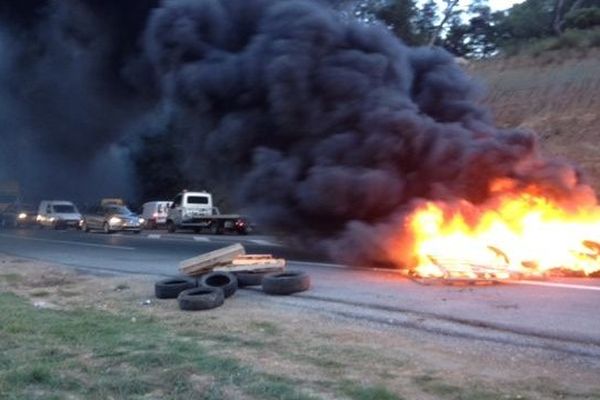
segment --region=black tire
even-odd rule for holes
[[[199,280],[198,287],[219,288],[223,291],[225,298],[229,297],[235,293],[238,287],[238,281],[235,275],[231,273],[227,272],[212,272],[202,276]]]
[[[262,281],[262,288],[265,293],[279,295],[287,295],[308,290],[310,287],[310,278],[306,273],[298,271],[286,271],[288,272],[273,273],[265,275]]]
[[[184,278],[172,278],[159,281],[155,283],[155,296],[160,299],[166,299],[177,298],[180,293],[185,290],[196,288],[196,281]]]
[[[238,281],[238,287],[257,286],[262,285],[262,278],[269,273],[274,273],[272,272],[263,272],[243,271],[234,273]]]
[[[140,234],[141,232],[141,230],[134,230],[133,233],[136,234]]]
[[[87,233],[90,232],[90,229],[86,221],[83,221],[81,228],[81,230]]]
[[[112,229],[111,231],[109,224],[106,222],[104,222],[103,227],[103,231],[105,234],[109,234],[112,233]]]
[[[219,221],[213,220],[212,222],[211,220],[210,231],[211,233],[215,235],[219,235],[222,234],[223,230]]]
[[[225,297],[222,289],[211,287],[200,287],[186,290],[180,293],[178,297],[178,303],[181,310],[186,310],[191,311],[212,309],[220,306],[224,303]]]
[[[175,233],[177,228],[173,221],[169,221],[171,220],[167,221],[167,229],[169,233]]]

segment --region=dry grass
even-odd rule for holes
[[[534,130],[541,139],[542,148],[546,153],[568,159],[581,166],[588,175],[591,183],[598,192],[600,189],[600,50],[590,50],[584,53],[575,49],[570,51],[545,52],[536,57],[521,56],[502,60],[490,60],[473,64],[470,70],[486,83],[489,89],[489,95],[485,101],[491,106],[498,124],[504,127],[518,127]]]

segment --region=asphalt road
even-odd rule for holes
[[[510,282],[493,285],[467,286],[450,286],[433,282],[416,282],[394,272],[366,268],[358,269],[327,263],[308,249],[291,249],[280,245],[273,238],[262,236],[171,234],[161,231],[146,231],[139,235],[88,233],[66,230],[58,231],[33,229],[11,230],[0,230],[0,253],[57,263],[96,273],[138,274],[156,276],[178,275],[177,265],[182,260],[236,242],[243,243],[249,253],[270,253],[288,259],[289,268],[304,270],[312,276],[313,286],[310,291],[284,298],[279,302],[285,306],[300,307],[345,318],[356,318],[372,322],[476,339],[507,343],[590,357],[600,359],[600,279],[563,279]]]

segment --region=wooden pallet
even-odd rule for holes
[[[182,261],[179,266],[179,270],[184,274],[191,276],[200,275],[204,273],[209,272],[218,266],[231,264],[233,260],[237,257],[245,254],[245,249],[241,244],[237,243],[236,244],[219,249]]]
[[[280,271],[286,268],[286,260],[281,258],[275,258],[270,254],[245,254],[245,249],[240,243],[226,247],[207,253],[182,261],[179,266],[179,270],[184,274],[191,276],[196,276],[213,271],[238,272],[263,272]]]
[[[271,257],[269,258],[243,259],[235,258],[231,264],[219,266],[214,268],[215,271],[240,272],[263,272],[280,271],[286,268],[286,260],[281,258],[277,259]]]

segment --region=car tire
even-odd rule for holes
[[[222,289],[211,287],[200,287],[196,288],[190,289],[181,292],[177,298],[180,309],[188,311],[209,310],[220,306],[224,303],[225,297]]]
[[[81,229],[84,232],[89,233],[90,231],[90,229],[86,221],[85,220],[82,224]]]
[[[286,271],[288,272],[271,273],[264,276],[262,280],[262,288],[265,293],[277,295],[287,295],[308,290],[310,287],[310,278],[306,273],[298,271]]]
[[[227,272],[212,272],[202,276],[199,280],[198,287],[220,288],[223,292],[225,298],[232,296],[238,288],[238,282],[236,277],[234,274]]]
[[[163,299],[168,299],[177,298],[180,293],[185,290],[196,288],[196,281],[184,278],[172,278],[159,281],[155,283],[155,294],[156,298]]]
[[[210,232],[215,235],[219,235],[222,234],[222,227],[219,225],[221,225],[219,221],[212,221],[210,227]]]
[[[172,221],[167,221],[167,229],[169,233],[175,233],[177,228],[176,227],[175,223]]]
[[[141,230],[134,230],[133,233],[136,234],[140,234],[141,232]]]
[[[238,281],[238,287],[257,286],[261,285],[263,279],[268,273],[272,273],[274,271],[268,272],[241,271],[234,273]],[[283,271],[278,271],[281,272]]]
[[[112,229],[111,231],[109,224],[106,222],[104,222],[103,227],[103,232],[106,234],[110,234],[112,233]]]

